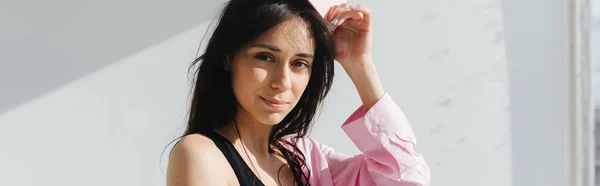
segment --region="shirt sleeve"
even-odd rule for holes
[[[430,170],[422,156],[414,151],[416,139],[411,127],[403,113],[390,96],[386,93],[375,105],[368,110],[362,107],[358,108],[341,127],[347,135],[359,149],[361,153],[352,157],[348,157],[335,151],[326,145],[320,144],[314,146],[324,155],[331,173],[334,185],[357,185],[414,186],[427,186],[430,182]]]

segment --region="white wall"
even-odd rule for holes
[[[425,1],[350,1],[350,3],[364,3],[373,9],[375,20],[374,57],[385,88],[403,109],[413,126],[418,139],[417,148],[425,157],[432,170],[432,185],[491,186],[500,186],[511,185],[511,143],[508,107],[508,84],[504,47],[503,26],[501,16],[501,2],[497,0],[459,1],[446,1],[429,0]],[[356,149],[338,128],[341,123],[360,103],[350,81],[339,67],[338,75],[332,92],[325,106],[317,126],[313,131],[314,136],[344,152],[355,153]]]
[[[515,186],[527,186],[531,185],[542,186],[559,186],[572,185],[569,179],[571,175],[569,160],[569,114],[569,75],[570,67],[568,51],[569,42],[568,1],[564,0],[504,0],[504,11],[507,45],[507,58],[509,62],[511,107],[512,111],[513,166]]]
[[[110,0],[99,1],[61,0],[51,2],[30,0],[9,0],[0,2],[0,78],[0,185],[30,186],[37,185],[62,186],[97,185],[164,185],[164,178],[159,168],[160,155],[163,149],[183,125],[187,92],[187,68],[194,55],[210,14],[223,1],[196,1],[178,0],[174,1]]]
[[[62,5],[53,8],[73,10],[84,4],[90,9],[102,7],[93,11],[82,11],[113,35],[107,36],[90,30],[92,24],[83,22],[68,22],[71,29],[60,29],[60,37],[42,31],[28,30],[27,25],[42,24],[49,28],[58,27],[47,20],[28,19],[28,24],[21,24],[23,15],[15,13],[27,10],[29,6],[15,6],[9,3],[6,11],[0,11],[0,23],[10,25],[0,36],[0,40],[33,47],[31,54],[46,53],[60,56],[47,60],[24,58],[14,53],[28,55],[28,49],[11,47],[7,42],[0,42],[0,49],[10,49],[0,57],[0,88],[0,140],[0,185],[163,185],[164,181],[159,164],[162,149],[180,133],[185,121],[186,97],[188,92],[187,67],[206,28],[208,15],[180,14],[186,11],[213,12],[221,1],[199,6],[192,1],[174,1],[172,7],[163,11],[165,4],[137,2],[148,6],[136,14],[121,14],[103,19],[103,12],[115,12],[110,9],[133,10],[135,3],[131,1],[132,8],[122,8],[118,1],[102,1],[113,6],[90,6],[97,1],[77,2],[64,1]],[[363,1],[350,2],[363,3],[375,10],[374,58],[386,89],[403,109],[411,122],[419,140],[417,149],[423,154],[432,169],[433,185],[500,186],[513,185],[566,185],[563,164],[553,163],[563,159],[561,137],[563,102],[555,102],[565,95],[559,91],[564,85],[562,66],[561,44],[565,41],[556,19],[561,20],[561,1],[505,0],[503,12],[501,0],[455,1],[430,0],[418,1]],[[356,149],[338,127],[360,103],[350,81],[341,68],[337,68],[337,76],[331,93],[312,133],[314,137],[345,153],[357,153]],[[66,45],[63,41],[73,34],[77,35],[73,40],[93,38],[101,44],[90,51],[81,52],[82,47],[92,43],[74,42],[82,45]],[[508,40],[511,104],[509,108],[509,89],[504,46],[504,37]],[[137,22],[148,23],[140,29],[118,34],[125,25]],[[138,34],[146,35],[153,42],[129,41]],[[26,66],[10,67],[26,64],[46,64],[32,73]],[[536,94],[531,93],[530,84],[547,92]],[[178,29],[168,30],[170,22],[179,22]],[[135,42],[126,50],[118,50],[129,42]],[[34,91],[21,87],[47,87]],[[541,22],[536,29],[526,23]],[[34,76],[44,69],[52,69],[40,76]],[[92,60],[105,54],[113,57]],[[59,68],[51,68],[51,64],[64,64]],[[55,80],[63,74],[77,74]],[[538,36],[532,31],[546,31]],[[510,113],[515,116],[510,126]],[[537,132],[541,127],[550,132]],[[516,6],[521,1],[526,7]],[[89,31],[79,36],[80,30]],[[21,91],[30,96],[19,96]],[[29,39],[32,34],[39,40]],[[527,13],[525,9],[538,13]],[[158,16],[153,13],[162,10]]]
[[[145,185],[164,185],[164,177],[159,168],[160,156],[167,143],[174,139],[184,125],[187,92],[187,67],[193,58],[206,23],[197,27],[118,61],[113,64],[63,86],[23,105],[4,113],[0,117],[0,185],[24,186],[29,185],[70,186]]]

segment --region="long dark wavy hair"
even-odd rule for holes
[[[233,55],[244,46],[254,41],[260,36],[276,26],[293,18],[299,18],[306,22],[315,44],[314,60],[310,80],[298,103],[282,121],[274,126],[269,137],[269,152],[274,154],[276,149],[283,155],[292,172],[297,185],[309,185],[310,172],[307,167],[304,155],[293,142],[280,139],[288,135],[301,138],[306,136],[311,126],[312,121],[321,103],[331,88],[334,75],[334,45],[332,33],[328,24],[307,0],[230,0],[225,6],[221,13],[220,18],[207,44],[205,52],[193,62],[190,70],[194,70],[196,79],[193,86],[188,124],[183,136],[223,127],[233,121],[238,111],[238,103],[233,91],[231,73],[224,68],[224,63],[228,58],[233,60]]]

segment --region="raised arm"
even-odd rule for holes
[[[316,178],[310,179],[319,185],[371,185],[416,186],[429,185],[430,179],[430,171],[422,156],[414,151],[416,143],[416,138],[409,123],[402,112],[390,96],[386,94],[380,82],[371,54],[372,29],[371,10],[364,6],[349,6],[344,4],[331,7],[325,18],[333,23],[336,49],[336,58],[353,82],[359,94],[363,104],[341,127],[362,153],[351,157],[338,153],[332,149],[311,139],[305,139],[300,146],[306,150],[312,163],[311,170]],[[318,183],[327,180],[329,176],[333,183]]]

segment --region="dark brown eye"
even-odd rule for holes
[[[308,63],[303,61],[297,61],[291,64],[294,65],[292,66],[304,68],[309,67]]]
[[[263,61],[273,62],[274,61],[273,58],[268,55],[264,54],[257,54],[256,56],[255,54],[255,58]]]

